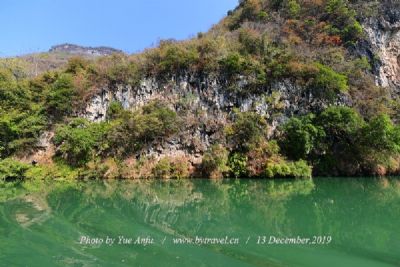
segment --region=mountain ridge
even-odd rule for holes
[[[114,53],[125,53],[121,50],[119,50],[111,47],[103,46],[94,47],[88,46],[84,46],[68,43],[65,43],[61,44],[55,45],[50,48],[48,52],[51,53],[57,52],[61,52],[80,55],[101,56],[106,56],[111,55]]]

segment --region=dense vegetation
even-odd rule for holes
[[[0,180],[5,181],[35,177],[50,178],[138,178],[233,177],[271,178],[276,177],[310,177],[314,175],[375,175],[398,174],[400,170],[400,128],[397,123],[400,116],[397,102],[386,89],[375,85],[372,68],[375,59],[353,53],[360,41],[365,38],[360,23],[366,16],[375,16],[374,12],[367,12],[375,1],[317,0],[243,0],[235,10],[229,11],[227,17],[206,33],[199,33],[197,37],[183,42],[169,40],[161,41],[158,47],[130,56],[118,54],[97,59],[71,58],[66,66],[33,76],[20,61],[0,60]],[[95,123],[78,117],[79,111],[100,88],[111,88],[119,84],[138,86],[142,77],[154,77],[163,84],[180,75],[190,75],[200,77],[217,77],[227,92],[238,97],[254,94],[269,96],[272,116],[263,116],[255,111],[242,112],[235,110],[229,113],[228,122],[215,126],[201,120],[200,114],[193,120],[191,107],[176,109],[177,104],[161,100],[151,102],[135,111],[125,110],[117,101],[110,104],[105,122]],[[211,128],[220,136],[202,153],[202,164],[191,164],[186,156],[156,158],[146,155],[155,149],[166,144],[193,126]],[[309,108],[306,114],[290,115],[275,131],[271,131],[274,115],[279,116],[282,110],[275,84],[283,79],[303,90],[298,94],[310,100],[317,99],[320,104]],[[40,147],[39,137],[47,131],[55,134],[51,141],[55,151],[44,162],[37,165],[26,164],[29,154],[35,154]],[[350,100],[344,104],[343,97]]]

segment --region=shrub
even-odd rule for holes
[[[288,15],[292,18],[297,18],[300,12],[301,8],[299,4],[296,0],[289,0],[287,3],[287,9]]]
[[[273,160],[280,158],[279,151],[279,147],[276,141],[269,141],[269,142],[264,139],[260,139],[260,140],[253,144],[249,150],[246,154],[247,158],[247,168],[248,174],[252,177],[262,177],[265,170],[265,162]]]
[[[59,147],[57,153],[71,165],[74,166],[81,166],[85,164],[93,158],[97,151],[101,151],[101,145],[107,145],[103,138],[109,130],[106,124],[89,123],[89,122],[83,119],[75,119],[67,125],[61,125],[57,127],[53,140],[54,144]]]
[[[229,143],[233,146],[234,150],[242,152],[246,152],[250,149],[252,144],[254,144],[262,138],[266,137],[267,131],[267,124],[264,118],[256,113],[252,112],[236,112],[234,122],[230,128],[229,126],[226,130]]]
[[[199,73],[216,73],[219,69],[219,60],[225,52],[225,49],[227,40],[223,37],[216,38],[207,36],[202,38],[197,41],[197,46],[196,48],[199,55],[199,59],[196,68]]]
[[[75,75],[86,70],[87,69],[89,65],[89,61],[81,57],[76,56],[69,59],[67,66],[65,71],[66,73],[75,74]]]
[[[242,21],[247,20],[255,20],[253,19],[258,17],[256,16],[262,11],[261,8],[261,1],[259,0],[245,0],[244,2],[243,0],[241,16],[240,20]]]
[[[121,84],[133,86],[137,86],[142,78],[142,70],[139,65],[135,60],[130,58],[123,54],[113,54],[111,55],[98,58],[95,62],[95,64],[89,65],[86,71],[86,75],[91,87],[115,86],[116,85]]]
[[[199,54],[195,46],[191,45],[188,43],[179,43],[173,40],[160,41],[159,48],[153,51],[153,60],[155,64],[156,72],[160,77],[173,74],[180,73],[184,71],[188,71],[190,66],[194,65],[198,62],[199,58]]]
[[[0,109],[11,109],[20,108],[25,109],[29,107],[29,91],[19,83],[15,77],[10,70],[6,69],[0,67]]]
[[[201,168],[203,173],[206,177],[213,178],[222,178],[229,171],[228,162],[228,151],[221,145],[213,145],[204,155],[202,161]]]
[[[223,72],[228,78],[232,78],[236,75],[243,73],[245,69],[245,59],[238,53],[232,53],[227,56],[227,57],[220,61],[220,64]]]
[[[282,162],[277,162],[267,163],[266,170],[265,168],[265,173],[266,177],[271,178],[290,178],[288,177],[297,178],[311,178],[312,176],[312,168],[304,161],[291,162],[281,161]]]
[[[228,165],[230,170],[230,174],[235,178],[243,178],[248,177],[247,166],[247,158],[245,155],[238,153],[233,153],[233,154],[229,156]]]
[[[329,30],[333,34],[339,33],[344,41],[347,42],[352,43],[356,41],[361,37],[362,33],[362,28],[360,24],[355,17],[356,13],[352,10],[349,9],[345,0],[329,0],[326,5],[325,10],[329,17],[329,21],[331,22],[333,27]]]
[[[165,157],[159,160],[159,161],[152,170],[152,174],[155,178],[164,179],[181,179],[188,178],[189,176],[189,164],[186,158],[175,158]]]
[[[145,145],[156,140],[161,140],[169,137],[178,132],[180,125],[177,114],[164,104],[156,101],[145,106],[140,110],[134,113],[126,112],[122,112],[122,117],[113,123],[112,128],[107,137],[110,142],[110,148],[113,154],[128,155],[138,151]]]
[[[29,165],[20,162],[10,158],[6,158],[8,159],[1,160],[0,163],[0,181],[6,182],[19,180],[23,180],[26,178],[25,173],[30,167]]]
[[[263,58],[267,72],[267,76],[272,79],[276,79],[283,78],[288,76],[288,62],[290,62],[292,57],[293,57],[284,46],[273,43],[269,43],[265,45],[263,53]]]
[[[359,39],[362,35],[363,31],[363,29],[360,23],[354,19],[347,25],[345,27],[342,32],[342,36],[343,40],[344,40],[351,44],[355,41]]]
[[[117,101],[112,101],[109,106],[107,110],[107,114],[106,115],[107,120],[114,120],[121,117],[123,113],[124,110],[121,103]]]
[[[262,49],[262,39],[259,33],[256,31],[248,29],[241,29],[239,32],[239,41],[242,46],[241,49],[242,54],[247,54],[258,55],[261,53]]]
[[[318,63],[316,65],[318,71],[316,74],[311,80],[308,86],[311,91],[316,97],[321,98],[328,100],[332,100],[336,98],[337,94],[345,92],[348,90],[347,77],[344,75],[336,72],[331,68]]]

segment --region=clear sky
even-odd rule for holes
[[[71,43],[88,46],[110,46],[130,53],[137,52],[156,43],[160,39],[172,38],[177,39],[184,39],[195,35],[201,31],[206,31],[226,15],[227,11],[234,8],[239,0],[0,0],[0,27],[1,31],[0,48],[0,57],[11,56],[41,51],[46,51],[53,45],[64,43]]]

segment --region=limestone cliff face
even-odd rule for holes
[[[169,104],[170,108],[178,112],[188,109],[194,121],[203,122],[187,126],[179,136],[156,147],[149,146],[145,154],[159,156],[173,154],[180,154],[192,158],[194,162],[198,162],[202,154],[214,141],[218,140],[217,129],[223,127],[231,118],[234,108],[243,111],[254,111],[266,117],[270,124],[270,135],[274,135],[274,130],[291,116],[305,114],[311,111],[317,111],[325,108],[329,104],[318,99],[289,79],[275,82],[261,92],[239,95],[228,89],[222,77],[207,77],[190,74],[175,75],[165,81],[160,81],[155,78],[149,77],[143,79],[137,87],[121,84],[110,87],[100,88],[99,93],[93,97],[79,115],[93,121],[105,121],[108,107],[112,101],[119,101],[125,109],[134,110],[149,103],[153,100],[161,100]],[[365,33],[365,39],[351,52],[367,56],[373,64],[373,73],[376,78],[377,85],[390,88],[391,93],[400,94],[400,11],[397,1],[386,0],[377,16],[364,19],[362,23]],[[351,98],[344,94],[340,96],[335,104],[352,106]],[[244,78],[237,82],[237,87],[243,89],[247,83]]]
[[[383,8],[379,15],[375,17],[367,19],[363,24],[367,38],[367,45],[372,53],[372,60],[376,62],[375,70],[376,80],[377,84],[384,87],[390,87],[395,93],[400,93],[400,11],[398,7],[399,3],[395,1],[386,1],[386,3],[382,6]]]
[[[157,145],[151,144],[141,153],[158,158],[165,156],[180,156],[188,158],[194,164],[200,163],[203,154],[212,144],[221,139],[219,135],[233,114],[233,110],[238,108],[241,112],[254,111],[266,117],[270,123],[269,134],[273,135],[276,128],[290,117],[297,114],[304,114],[324,108],[327,104],[316,98],[290,80],[283,80],[275,83],[263,92],[249,94],[242,96],[230,91],[222,81],[215,77],[199,77],[186,74],[181,76],[173,77],[167,81],[158,81],[154,78],[147,78],[142,80],[139,86],[134,87],[127,85],[117,85],[111,88],[102,88],[99,93],[92,98],[80,115],[91,121],[98,122],[106,119],[107,110],[111,102],[119,101],[126,110],[135,110],[154,100],[160,100],[168,104],[170,108],[180,114],[184,113],[185,120],[191,122],[184,125],[182,132],[173,138]],[[351,105],[348,98],[343,95],[336,104]],[[237,83],[240,88],[246,86],[247,81],[243,79]]]
[[[182,105],[189,105],[192,110],[199,110],[206,111],[209,116],[218,117],[231,113],[234,108],[238,109],[242,112],[250,111],[254,111],[269,118],[279,109],[282,116],[278,120],[298,114],[303,114],[323,108],[328,105],[305,91],[305,90],[288,79],[277,82],[270,86],[265,92],[249,94],[242,96],[230,91],[216,78],[208,78],[186,75],[184,76],[174,77],[165,82],[160,82],[153,78],[146,78],[141,81],[140,86],[134,87],[127,85],[117,85],[111,88],[107,87],[101,89],[99,94],[95,95],[88,103],[86,108],[79,114],[91,121],[97,122],[105,120],[108,107],[112,101],[119,101],[126,110],[134,110],[143,106],[154,100],[162,100],[171,105],[169,106],[178,113]],[[343,94],[339,99],[337,104],[350,104],[348,98]],[[247,82],[244,80],[238,82],[238,87],[244,87]]]

